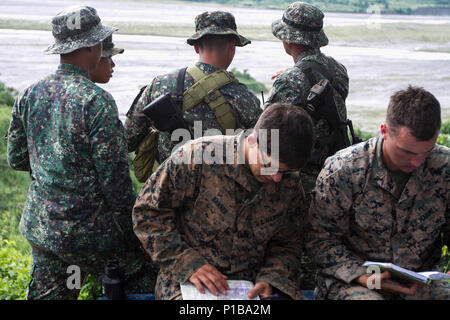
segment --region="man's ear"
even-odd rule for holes
[[[382,123],[380,129],[381,134],[385,140],[386,138],[386,137],[388,133],[389,129],[388,130],[388,125],[386,123]]]
[[[253,133],[248,136],[248,140],[250,148],[253,148],[257,146],[258,142],[256,137]]]
[[[199,54],[200,51],[198,43],[196,43],[198,42],[194,43],[194,49],[197,55],[198,54]]]

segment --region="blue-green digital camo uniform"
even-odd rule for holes
[[[306,106],[307,99],[311,88],[315,83],[311,84],[302,68],[304,62],[314,62],[322,66],[335,79],[334,84],[339,90],[333,90],[334,100],[341,120],[347,119],[347,112],[345,102],[349,89],[349,78],[345,67],[333,58],[325,55],[321,52],[320,48],[328,44],[328,39],[323,30],[323,13],[317,7],[301,2],[295,2],[288,6],[283,15],[282,19],[274,21],[272,25],[272,32],[275,37],[284,42],[302,45],[309,47],[297,57],[295,65],[281,73],[275,80],[267,100],[264,105],[264,109],[268,106],[275,103],[289,103],[299,106]],[[334,135],[331,127],[324,118],[314,122],[315,136],[316,143],[313,147],[312,154],[315,158],[324,160],[331,155],[330,145],[320,142]],[[310,201],[311,194],[321,167],[310,162],[301,171],[302,182],[308,201]],[[308,257],[302,256],[302,279],[301,283],[303,289],[314,289],[314,268],[309,261]],[[312,73],[317,81],[327,77],[313,69]]]
[[[301,246],[302,222],[306,214],[303,204],[303,191],[298,174],[290,177],[284,177],[280,183],[259,183],[244,162],[238,160],[238,152],[242,155],[244,133],[236,136],[224,136],[206,137],[190,141],[179,148],[163,163],[147,181],[139,195],[133,210],[133,222],[135,232],[152,258],[160,267],[155,290],[156,299],[181,299],[180,283],[185,283],[197,269],[206,264],[211,264],[230,279],[248,280],[254,282],[266,282],[295,299],[302,299],[298,281],[299,258]]]
[[[244,84],[233,82],[221,88],[220,91],[231,107],[237,123],[237,128],[246,129],[254,127],[262,111],[259,100]],[[171,93],[174,99],[176,96],[176,91],[178,71],[156,77],[152,82],[152,84],[146,88],[136,106],[138,112],[155,99],[167,93]],[[150,131],[152,124],[148,118],[136,116],[132,108],[127,114],[125,125],[129,153],[135,151],[139,144]],[[201,121],[202,132],[198,133],[203,135],[207,129],[215,129],[221,131],[221,127],[217,121],[215,114],[205,102],[201,102],[193,108],[184,113],[184,119],[192,123],[195,121]],[[160,132],[155,160],[161,163],[170,155],[173,149],[178,143],[171,141],[169,132]],[[210,74],[220,69],[212,65],[200,62],[194,64],[201,69],[205,74]],[[186,73],[184,85],[186,91],[194,84],[194,80],[190,74]]]
[[[157,76],[145,90],[136,105],[131,107],[127,114],[125,126],[129,152],[134,152],[150,131],[152,123],[148,118],[142,116],[140,111],[155,99],[170,92],[173,98],[176,98],[178,70],[167,74]],[[253,128],[262,112],[259,99],[243,84],[236,81],[228,84],[219,89],[232,110],[236,123],[236,129],[246,129]],[[186,40],[189,45],[193,45],[202,38],[209,35],[226,36],[233,36],[236,40],[236,46],[242,47],[252,42],[238,33],[236,23],[233,15],[227,12],[219,11],[208,12],[196,16],[195,20],[196,32]],[[203,136],[206,130],[213,129],[222,131],[215,114],[207,104],[203,101],[184,113],[184,119],[191,123],[201,121],[202,130],[197,134]],[[171,141],[169,132],[160,132],[155,160],[161,163],[170,155],[173,149],[179,143]],[[210,74],[221,69],[215,66],[198,61],[195,65],[205,74]],[[184,90],[188,89],[194,85],[194,78],[187,72],[184,83]]]
[[[139,249],[139,243],[132,232],[131,213],[135,198],[130,178],[123,126],[118,117],[118,110],[111,95],[90,81],[86,72],[75,66],[61,64],[57,71],[27,88],[18,98],[13,108],[8,137],[8,162],[13,169],[30,171],[31,181],[26,203],[20,223],[20,231],[30,243],[33,251],[33,262],[32,279],[28,294],[28,299],[57,299],[76,298],[77,292],[66,287],[68,265],[78,265],[82,271],[98,275],[103,273],[106,258],[115,253],[126,263],[126,271],[131,290],[151,291],[152,288],[139,288],[152,283],[134,283],[130,275],[145,272],[144,255]]]
[[[442,245],[450,245],[450,149],[437,144],[422,165],[411,174],[403,190],[399,189],[391,173],[384,164],[382,158],[382,146],[383,140],[381,136],[341,151],[328,159],[318,178],[310,211],[310,222],[306,228],[305,243],[310,255],[318,265],[319,273],[316,296],[319,299],[403,299],[407,297],[369,290],[358,285],[354,280],[367,273],[367,269],[361,265],[367,260],[373,261],[390,262],[402,267],[416,271],[424,271],[436,269],[441,253]],[[436,282],[429,286],[420,287],[413,299],[450,299],[450,284],[443,282]]]

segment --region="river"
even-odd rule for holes
[[[346,43],[334,44],[331,38],[330,44],[321,50],[326,54],[332,56],[346,66],[350,77],[350,92],[347,101],[349,117],[354,121],[355,126],[372,133],[376,133],[384,116],[390,94],[411,84],[425,87],[435,95],[442,104],[444,120],[450,120],[450,52],[427,52],[414,50],[414,45],[403,46],[397,43],[385,46],[362,47]],[[60,10],[72,4],[80,3],[95,6],[104,21],[133,21],[146,20],[166,22],[193,23],[195,15],[206,10],[226,10],[234,13],[238,24],[262,25],[266,23],[269,28],[271,22],[281,16],[282,11],[244,8],[227,8],[215,6],[205,6],[148,2],[150,3],[126,1],[125,3],[117,1],[23,1],[3,0],[0,4],[0,19],[48,20]],[[117,34],[113,37],[115,44],[126,49],[124,54],[116,56],[114,60],[116,64],[114,75],[109,83],[102,86],[112,94],[116,100],[122,119],[140,86],[151,82],[153,76],[192,64],[197,60],[197,56],[191,46],[187,45],[184,38]],[[0,33],[0,80],[8,85],[20,90],[56,69],[60,57],[43,54],[44,49],[53,42],[51,33],[46,31],[20,30],[2,29]],[[253,41],[251,45],[236,50],[236,55],[230,69],[246,70],[258,80],[271,85],[270,76],[278,70],[291,66],[294,61],[284,53],[281,42],[275,41]],[[327,13],[325,23],[338,25],[361,24],[367,23],[368,15]],[[379,19],[389,22],[401,22],[450,23],[450,17],[432,17],[384,15]]]

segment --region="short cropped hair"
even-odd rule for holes
[[[206,35],[197,40],[196,42],[200,49],[214,50],[214,49],[218,50],[222,50],[228,43],[234,40],[237,40],[237,37],[234,35]]]
[[[314,126],[311,117],[300,107],[285,103],[275,103],[266,108],[258,120],[254,128],[254,133],[258,140],[258,144],[264,143],[267,148],[267,152],[269,156],[271,155],[272,137],[271,130],[275,129],[279,129],[279,161],[293,169],[302,168],[307,162],[310,156],[314,140]],[[265,129],[267,134],[262,134],[261,129]]]
[[[436,98],[431,93],[420,87],[415,87],[410,85],[406,90],[400,90],[391,96],[387,112],[386,121],[394,135],[400,127],[407,127],[415,138],[421,141],[426,141],[432,139],[441,126],[441,111],[440,104]]]

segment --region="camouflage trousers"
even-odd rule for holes
[[[89,273],[99,280],[104,274],[105,265],[112,254],[102,253],[74,254],[69,253],[65,254],[51,252],[46,249],[34,246],[31,243],[33,262],[31,272],[31,280],[28,287],[27,296],[27,300],[62,300],[77,299],[80,289],[70,284],[74,284],[70,279],[73,272],[75,266],[80,272],[80,282],[83,283]],[[131,250],[125,251],[119,255],[115,254],[119,261],[120,266],[123,271],[124,289],[126,294],[133,293],[153,293],[156,280],[157,270],[155,267],[139,248],[135,250]]]
[[[419,287],[414,296],[408,296],[400,294],[393,294],[370,289],[354,284],[349,284],[333,279],[334,280],[329,279],[319,284],[316,288],[314,293],[315,299],[320,300],[324,299],[331,300],[450,300],[450,283],[443,281],[439,281],[433,282],[429,285],[424,285]]]

